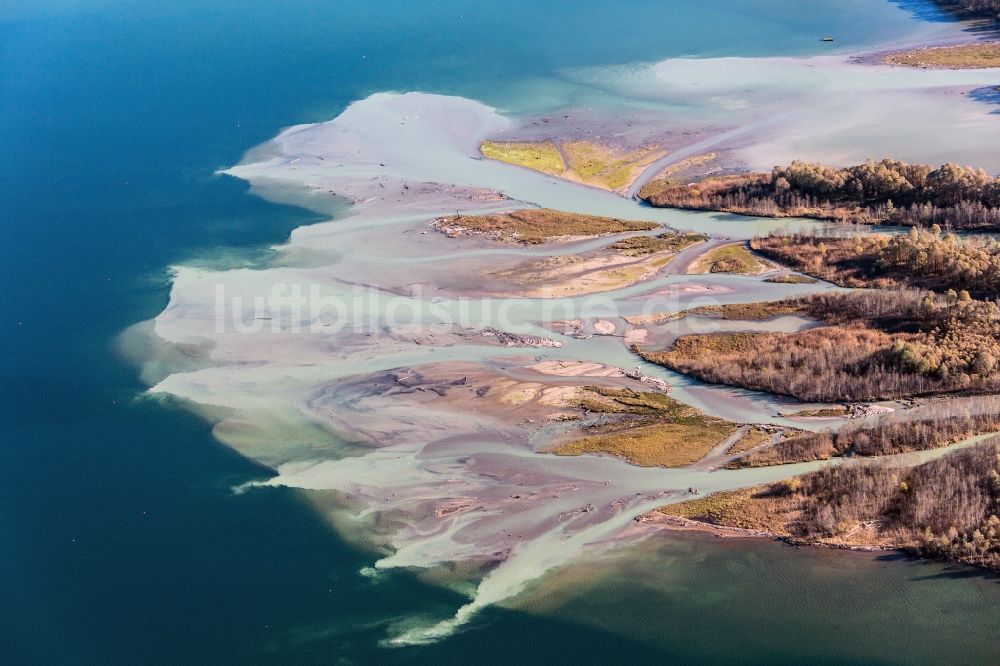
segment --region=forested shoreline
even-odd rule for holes
[[[1000,439],[994,437],[982,443],[922,464],[907,466],[847,463],[785,481],[747,490],[731,491],[663,507],[660,512],[713,524],[772,533],[795,543],[858,547],[879,547],[903,549],[918,555],[945,558],[1000,572]]]
[[[1000,181],[983,170],[951,163],[935,168],[930,165],[885,159],[842,168],[795,160],[786,167],[775,167],[771,173],[753,173],[712,176],[693,183],[681,185],[655,181],[640,190],[640,196],[652,206],[717,211],[764,217],[803,217],[859,224],[884,224],[908,226],[930,226],[935,224],[962,230],[1000,230]]]
[[[990,237],[963,238],[935,227],[891,235],[833,232],[826,234],[773,234],[752,239],[750,247],[764,256],[808,275],[860,290],[822,293],[776,302],[717,307],[710,312],[722,318],[756,320],[794,313],[820,324],[795,333],[748,332],[681,335],[667,351],[632,347],[643,358],[703,380],[788,395],[807,401],[836,402],[925,398],[930,403],[846,425],[837,431],[801,432],[742,452],[728,463],[728,467],[754,467],[841,457],[850,462],[782,482],[750,490],[729,492],[664,507],[664,513],[720,525],[770,532],[793,542],[841,546],[898,548],[926,556],[947,558],[1000,572],[1000,438],[994,436],[981,443],[923,464],[880,464],[878,457],[938,448],[975,436],[986,436],[1000,430],[1000,248]],[[864,465],[849,459],[873,459]]]

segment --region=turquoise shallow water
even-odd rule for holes
[[[0,478],[0,585],[0,649],[9,663],[355,663],[414,660],[439,663],[544,659],[585,663],[611,657],[721,660],[752,644],[761,660],[801,657],[802,628],[778,621],[725,635],[725,615],[708,608],[706,624],[721,624],[722,647],[704,650],[704,637],[690,631],[636,633],[612,620],[632,606],[601,601],[607,590],[587,588],[553,612],[493,609],[469,631],[431,647],[388,651],[377,646],[388,625],[416,615],[445,618],[463,598],[398,572],[375,584],[357,573],[373,559],[346,546],[287,490],[232,495],[230,487],[270,473],[215,444],[207,425],[180,409],[143,400],[135,369],[116,356],[113,338],[126,326],[156,314],[165,305],[168,264],[232,247],[252,257],[316,215],[247,196],[243,185],[212,174],[288,124],[331,118],[352,101],[379,90],[427,90],[472,96],[507,109],[524,104],[522,81],[568,68],[688,55],[810,54],[828,51],[816,36],[837,34],[836,49],[849,50],[933,28],[943,17],[924,3],[736,1],[691,3],[507,2],[472,8],[461,2],[286,2],[66,2],[48,4],[12,2],[0,9],[0,274],[0,342],[5,352],[0,385],[0,438],[5,456]],[[992,582],[924,564],[919,575],[949,575],[948,585],[908,585],[913,567],[881,565],[840,569],[843,589],[869,593],[907,591],[871,660],[886,661],[911,652],[891,648],[921,641],[945,597],[966,605],[963,656],[989,648],[998,593]],[[736,549],[703,542],[689,564],[671,570],[691,593],[679,595],[601,574],[625,596],[640,593],[646,615],[666,603],[698,604],[697,591],[745,584],[747,557],[777,557],[770,545]],[[788,553],[795,566],[761,568],[758,586],[777,579],[805,594],[828,575],[815,559]],[[749,616],[801,617],[802,603],[739,594],[731,600]],[[808,626],[825,627],[837,621],[841,609],[812,600]],[[831,662],[859,656],[858,651],[823,643]]]

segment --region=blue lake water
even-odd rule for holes
[[[248,261],[295,228],[319,219],[312,213],[247,196],[245,185],[213,174],[289,124],[330,119],[352,101],[382,90],[424,90],[470,96],[504,108],[518,108],[528,79],[557,75],[564,68],[654,60],[674,56],[809,54],[831,51],[818,37],[835,33],[837,50],[850,51],[926,33],[948,19],[927,4],[860,0],[801,3],[775,0],[684,2],[507,2],[478,6],[460,2],[130,2],[78,0],[44,3],[15,0],[0,7],[0,322],[0,435],[4,456],[0,477],[0,653],[6,663],[306,663],[571,661],[693,659],[723,661],[751,650],[752,661],[814,657],[800,623],[761,620],[811,614],[809,626],[836,634],[839,611],[834,605],[798,603],[794,594],[830,589],[828,560],[764,544],[738,549],[700,541],[700,556],[671,573],[685,593],[669,595],[656,586],[605,576],[627,599],[631,585],[647,619],[668,608],[662,632],[634,631],[615,620],[631,607],[599,586],[585,586],[555,609],[492,609],[468,631],[429,647],[387,650],[378,646],[388,626],[407,616],[447,616],[464,598],[400,572],[376,583],[358,574],[373,558],[346,545],[288,490],[233,495],[231,487],[270,473],[216,443],[208,425],[183,410],[144,400],[136,369],[117,356],[114,339],[127,325],[154,316],[166,304],[169,265],[225,248],[241,250]],[[874,602],[891,593],[903,599],[881,633],[866,634],[859,654],[851,626],[825,643],[824,660],[919,661],[929,619],[943,612],[962,619],[961,628],[939,638],[969,660],[988,653],[1000,592],[992,581],[937,565],[887,563],[870,559],[837,565],[838,585]],[[698,613],[715,632],[709,637],[676,619]],[[748,582],[762,590],[779,581],[787,597],[744,594]],[[710,590],[739,614],[705,605],[697,590]],[[754,558],[780,558],[795,564],[754,568]],[[683,554],[688,542],[662,546]]]

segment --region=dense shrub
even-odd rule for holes
[[[949,393],[984,393],[1000,391],[1000,310],[994,302],[975,301],[952,291],[944,296],[912,291],[826,293],[791,302],[803,313],[825,325],[794,333],[752,332],[680,336],[668,351],[635,350],[647,360],[709,382],[727,384],[792,396],[807,401],[827,402],[880,400]]]

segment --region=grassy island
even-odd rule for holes
[[[677,252],[691,246],[705,241],[708,237],[704,234],[676,232],[667,232],[654,236],[634,236],[623,239],[611,245],[611,248],[619,251],[623,254],[634,257],[649,255],[661,252]]]
[[[603,422],[590,429],[594,433],[578,440],[554,447],[550,452],[561,455],[578,455],[586,453],[605,453],[622,458],[636,465],[673,467],[686,465],[697,461],[735,432],[739,425],[717,418],[708,416],[695,408],[678,402],[662,393],[588,386],[578,406],[591,414],[601,414]]]
[[[843,168],[796,161],[785,167],[777,167],[770,173],[752,173],[708,177],[692,184],[672,185],[654,181],[640,190],[640,196],[653,206],[716,211],[762,217],[802,217],[858,223],[915,226],[945,225],[964,230],[1000,230],[1000,181],[981,170],[949,163],[939,167],[885,159]]]
[[[785,274],[766,278],[762,281],[767,282],[785,284],[808,284],[817,283],[816,279],[808,276],[793,274]]]
[[[525,209],[503,213],[466,216],[460,215],[438,218],[434,223],[435,228],[452,237],[474,234],[482,234],[502,242],[533,245],[564,237],[597,236],[601,235],[654,230],[660,228],[660,224],[653,222],[628,220],[545,209]],[[656,242],[651,239],[647,241],[630,241],[637,245]]]
[[[554,143],[550,141],[542,142],[504,142],[484,141],[479,148],[485,157],[532,169],[544,173],[552,175],[561,175],[566,169],[561,153]]]
[[[683,311],[678,315],[683,316],[691,315],[716,316],[727,320],[750,321],[761,321],[792,314],[800,314],[802,310],[801,304],[796,301],[779,301],[775,302],[755,302],[700,306]]]
[[[773,434],[759,427],[753,427],[748,429],[747,433],[731,446],[726,452],[727,455],[735,455],[748,452],[762,446],[770,441]]]
[[[486,274],[500,286],[502,294],[530,297],[546,297],[571,296],[610,290],[628,286],[649,278],[663,270],[681,250],[707,240],[704,234],[669,231],[659,233],[627,236],[609,240],[604,246],[582,250],[580,254],[561,254],[523,260]],[[654,231],[662,228],[658,223],[572,213],[547,209],[526,209],[489,215],[449,216],[434,220],[433,227],[450,238],[465,236],[482,236],[494,241],[511,244],[536,245],[552,241],[567,241],[608,235]]]

